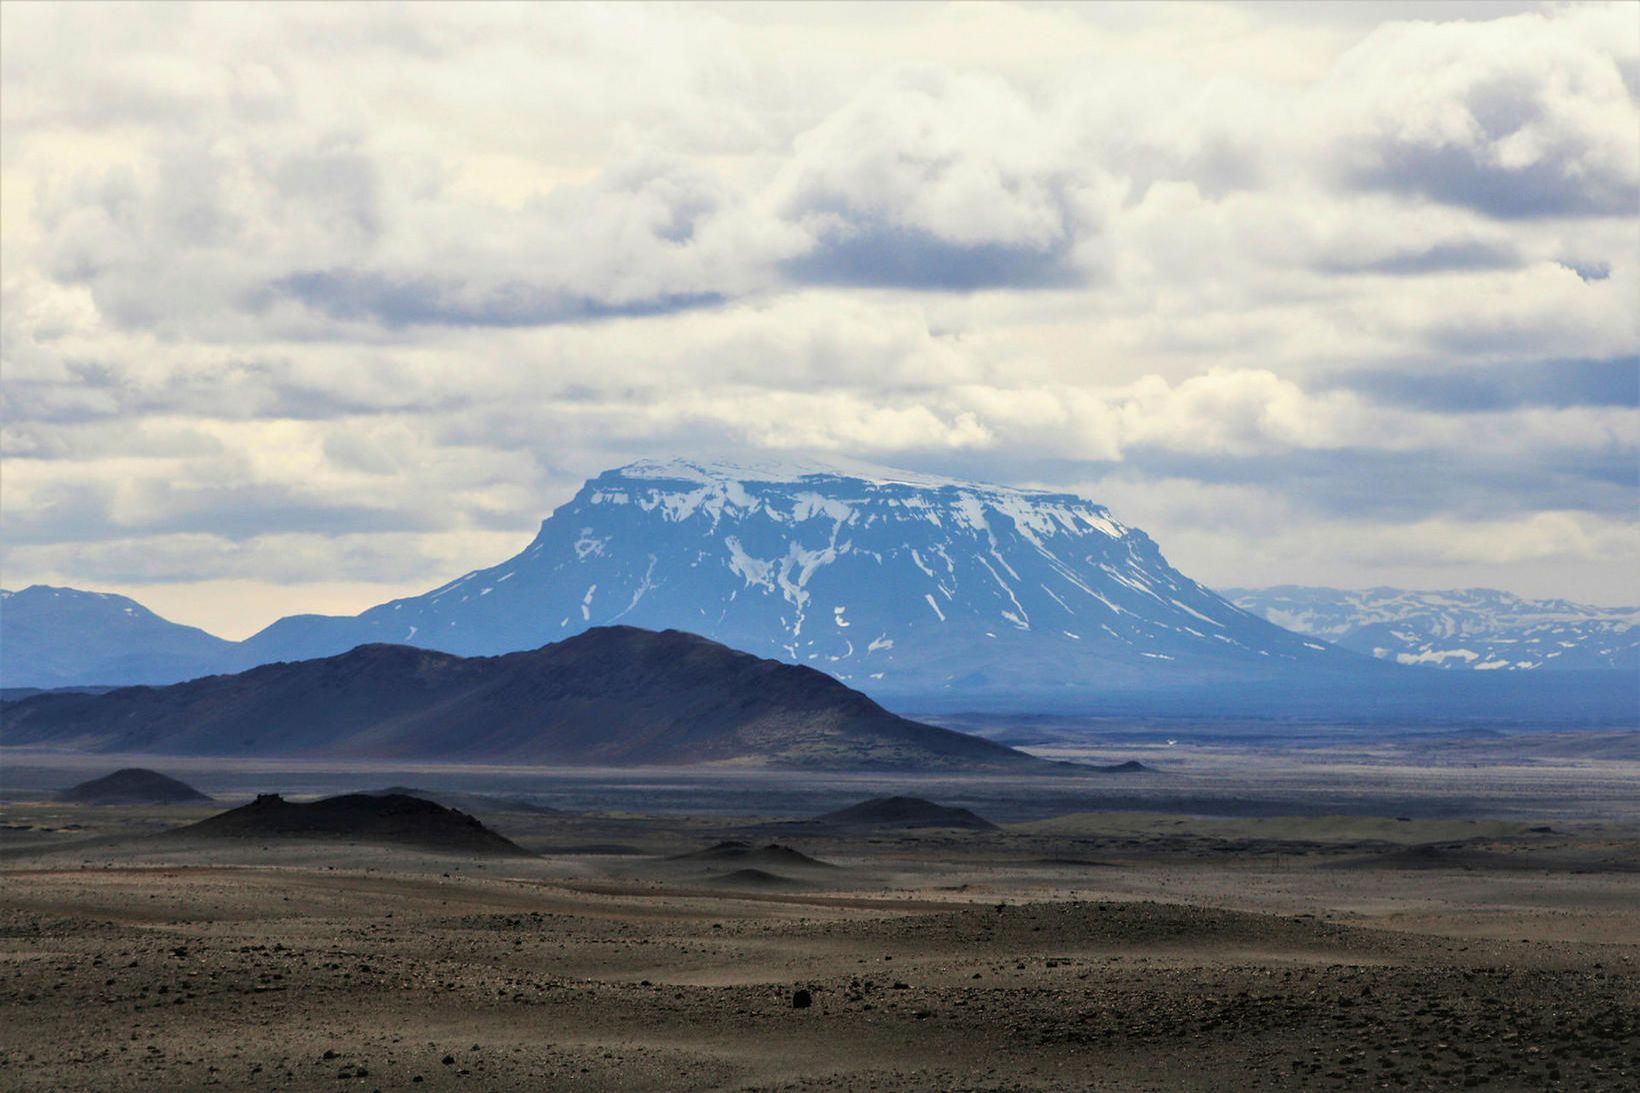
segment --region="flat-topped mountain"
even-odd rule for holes
[[[355,757],[529,762],[598,766],[673,765],[707,763],[836,768],[1004,767],[1025,770],[1051,765],[1002,745],[899,717],[822,672],[741,653],[693,634],[619,626],[597,628],[539,649],[498,657],[468,658],[403,646],[367,645],[333,657],[275,665],[159,688],[127,688],[100,695],[46,693],[3,705],[4,737],[8,744],[43,744],[122,753]]]
[[[125,768],[99,778],[80,783],[57,794],[62,801],[86,804],[161,804],[210,802],[212,798],[181,781],[145,768]]]
[[[472,816],[417,797],[395,794],[350,794],[308,803],[290,803],[277,794],[263,794],[251,803],[168,833],[170,838],[253,839],[302,839],[394,843],[443,852],[526,857],[529,853],[490,829]]]
[[[6,661],[3,681],[15,685],[169,682],[276,662],[330,657],[364,644],[409,645],[464,656],[501,656],[611,624],[688,631],[764,657],[815,667],[875,696],[949,704],[987,695],[1071,696],[1316,674],[1382,673],[1384,666],[1272,624],[1237,607],[1169,565],[1152,539],[1092,501],[1073,494],[957,480],[858,465],[668,461],[642,461],[596,475],[546,520],[520,554],[416,596],[390,601],[355,616],[289,615],[239,644],[171,631],[109,629],[102,616],[134,617],[137,605],[67,590],[25,591],[8,602]],[[40,634],[62,655],[46,664],[30,651]],[[31,620],[17,630],[12,603],[30,595]]]
[[[243,654],[261,660],[329,655],[369,641],[421,645],[470,656],[505,653],[610,623],[688,630],[762,656],[814,666],[875,695],[1059,692],[1279,675],[1288,671],[1374,668],[1370,661],[1287,631],[1242,610],[1170,566],[1149,536],[1118,521],[1106,508],[1079,496],[853,466],[743,464],[645,460],[596,476],[547,520],[524,551],[499,565],[471,572],[421,596],[392,601],[353,617],[294,616],[280,621],[244,642]]]

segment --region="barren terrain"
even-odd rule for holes
[[[501,810],[481,818],[540,858],[464,858],[350,840],[251,842],[151,837],[245,799],[241,774],[168,768],[221,799],[222,805],[95,808],[12,796],[0,837],[0,1086],[9,1090],[236,1087],[505,1089],[588,1088],[1632,1089],[1640,1078],[1640,838],[1618,795],[1564,793],[1575,810],[1549,816],[1552,784],[1469,817],[1360,812],[1205,817],[1172,810],[1101,810],[1096,787],[1082,807],[997,813],[1008,787],[969,786],[959,801],[1002,823],[1002,830],[844,830],[799,821],[821,810],[781,806],[780,778],[738,799],[755,813],[646,811],[643,802],[686,798],[690,777],[636,781],[624,795],[603,782],[608,807],[569,816]],[[1298,791],[1296,766],[1277,778],[1280,800]],[[1595,772],[1619,786],[1630,774],[1622,765]],[[721,800],[727,789],[702,782],[700,800]],[[551,805],[592,789],[542,794]],[[841,782],[830,793],[869,795]]]

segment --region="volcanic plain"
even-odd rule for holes
[[[269,1088],[332,1089],[1632,1089],[1640,1079],[1640,832],[1621,791],[1634,766],[1599,766],[1604,783],[1576,760],[1519,765],[1489,784],[1538,787],[1455,816],[1408,789],[1441,777],[1427,762],[1359,771],[1360,757],[1331,756],[1334,783],[1303,796],[1326,758],[1315,753],[1263,787],[1201,778],[1160,750],[1136,756],[1159,770],[1019,792],[1004,784],[767,775],[760,791],[675,771],[589,780],[491,779],[442,771],[261,771],[144,761],[212,795],[216,803],[92,806],[37,793],[97,773],[10,766],[0,856],[0,1089]],[[460,805],[527,855],[338,830],[307,837],[235,824],[187,826],[247,803],[277,779],[295,801],[414,783],[429,800],[459,781]],[[908,826],[905,817],[950,815],[901,802],[826,818],[866,799],[898,796],[963,807],[998,826]],[[1470,752],[1451,771],[1467,788]],[[1244,803],[1205,811],[1201,799]]]

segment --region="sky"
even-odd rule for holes
[[[1640,601],[1640,4],[1338,4],[165,5],[3,4],[0,13],[0,580],[122,592],[175,619],[239,638],[290,612],[350,613],[511,556],[589,475],[643,457],[839,454],[896,467],[1079,492],[1153,535],[1174,565],[1212,586],[1483,587],[1608,604]]]

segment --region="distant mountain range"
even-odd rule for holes
[[[621,767],[710,763],[829,768],[975,768],[1050,769],[1052,765],[999,744],[898,717],[824,673],[743,653],[677,630],[658,633],[624,626],[599,627],[543,648],[491,658],[465,658],[406,646],[369,644],[330,658],[271,665],[159,688],[134,686],[102,694],[40,694],[0,706],[5,744],[62,747],[91,752],[172,755],[313,757],[475,761]]]
[[[1106,508],[1077,496],[847,465],[736,464],[646,460],[595,476],[548,518],[522,552],[496,566],[475,570],[424,594],[384,603],[356,616],[288,616],[240,643],[167,622],[125,597],[35,586],[0,600],[0,684],[9,688],[164,683],[280,662],[328,658],[367,643],[409,646],[471,657],[511,654],[611,624],[688,631],[764,657],[815,667],[898,708],[928,711],[1076,709],[1125,714],[1269,716],[1409,716],[1633,718],[1635,712],[1633,612],[1521,600],[1499,592],[1421,593],[1284,588],[1216,593],[1173,568],[1147,534],[1118,522]],[[1525,691],[1420,669],[1461,665],[1472,668],[1564,669]]]
[[[235,665],[239,646],[202,630],[168,621],[126,596],[35,584],[18,592],[0,590],[0,686],[45,688],[75,685],[169,683],[224,670]]]
[[[1351,591],[1290,585],[1259,589],[1227,588],[1223,593],[1237,605],[1287,629],[1398,664],[1487,671],[1569,670],[1640,670],[1640,607],[1605,608],[1559,600],[1530,600],[1488,588],[1421,592],[1387,588]]]

